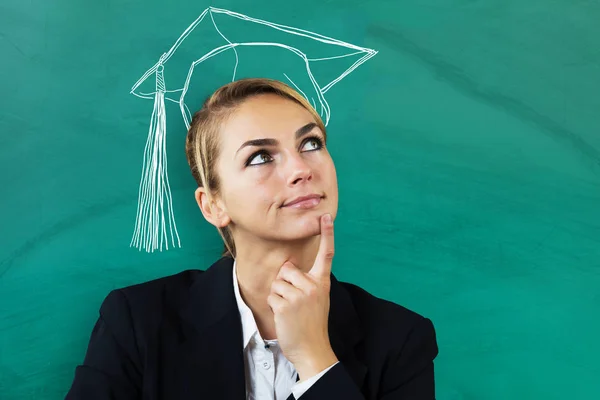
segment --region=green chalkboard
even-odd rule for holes
[[[81,362],[101,302],[110,290],[192,268],[205,269],[220,256],[223,244],[215,228],[204,220],[193,197],[195,186],[184,155],[186,119],[214,89],[236,78],[261,75],[296,84],[328,122],[328,147],[336,166],[340,193],[333,270],[337,277],[433,319],[441,351],[435,362],[438,399],[600,399],[600,87],[600,7],[597,2],[489,0],[463,0],[254,2],[224,1],[214,4],[196,2],[35,0],[28,2],[9,0],[0,4],[0,189],[0,399],[61,399],[71,385],[75,366]],[[155,99],[157,65],[209,6],[217,6],[162,65],[167,120],[165,141],[171,204],[177,239],[169,232],[162,250],[134,244],[144,156]],[[188,86],[184,86],[193,62],[222,45],[241,43],[283,43],[232,47],[196,65]],[[317,40],[262,24],[258,20],[321,35]]]

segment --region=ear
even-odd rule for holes
[[[213,197],[210,201],[205,188],[199,187],[195,191],[195,199],[205,219],[213,225],[219,228],[223,228],[229,224],[231,220],[227,214],[226,210],[220,199]]]

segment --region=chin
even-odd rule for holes
[[[320,217],[325,213],[323,212],[314,213],[316,212],[310,212],[298,218],[297,224],[296,228],[297,232],[301,233],[302,237],[308,237],[312,236],[319,235],[321,231],[320,222]]]

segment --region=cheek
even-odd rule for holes
[[[332,162],[330,168],[328,168],[327,173],[326,179],[327,185],[326,191],[328,195],[330,202],[337,207],[338,197],[338,189],[337,176],[335,167]]]
[[[259,175],[248,181],[243,190],[238,193],[238,202],[247,211],[251,209],[257,211],[268,209],[268,207],[271,207],[277,198],[281,186],[274,180],[273,176],[267,177],[268,176]]]
[[[337,176],[335,166],[331,158],[329,158],[329,161],[326,166],[325,171],[325,178],[327,182],[330,187],[334,186],[337,187]]]

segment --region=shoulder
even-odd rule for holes
[[[407,398],[418,392],[427,398],[434,398],[434,360],[439,352],[434,325],[430,319],[397,303],[377,297],[358,286],[350,283],[340,282],[351,299],[362,334],[360,343],[355,347],[357,358],[361,360],[369,367],[372,386],[377,388],[379,395],[386,398]]]
[[[143,282],[111,290],[103,301],[99,313],[105,318],[119,318],[121,321],[126,318],[130,320],[149,320],[160,318],[160,313],[170,308],[177,307],[183,296],[198,277],[202,276],[205,271],[199,270],[187,270],[174,274]]]
[[[429,357],[434,358],[438,352],[435,327],[431,319],[415,311],[394,302],[376,296],[355,284],[338,281],[350,297],[360,323],[366,342],[379,346],[383,343],[389,344],[387,351],[407,354],[413,350],[428,353]]]

